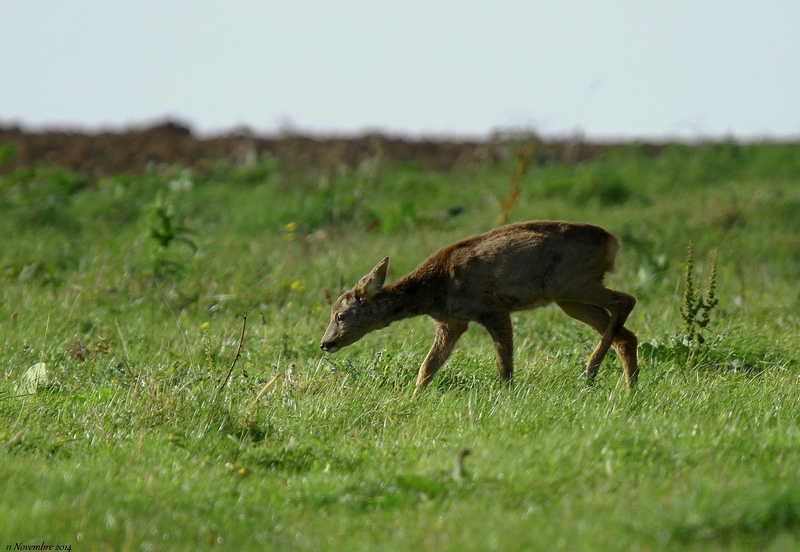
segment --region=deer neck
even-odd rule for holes
[[[425,314],[430,314],[434,309],[437,298],[442,296],[438,285],[429,279],[422,280],[409,277],[405,277],[383,288],[375,298],[383,313],[388,324],[400,320]]]

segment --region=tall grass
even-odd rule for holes
[[[800,377],[798,371],[800,244],[800,151],[796,145],[741,145],[729,143],[693,148],[674,145],[655,157],[632,144],[578,165],[545,160],[526,168],[507,214],[510,220],[553,218],[596,222],[622,238],[624,250],[611,285],[640,299],[629,323],[642,342],[640,388],[626,394],[617,358],[609,356],[594,387],[586,388],[581,367],[596,338],[554,309],[515,314],[517,379],[510,389],[499,384],[489,338],[477,328],[468,331],[452,358],[419,401],[409,400],[417,370],[432,337],[432,324],[424,319],[404,321],[335,355],[322,357],[317,344],[327,322],[330,301],[387,254],[396,278],[441,246],[497,224],[517,168],[513,162],[448,174],[383,164],[326,175],[264,158],[247,170],[221,163],[206,175],[175,170],[94,178],[41,168],[0,175],[0,420],[0,532],[6,544],[70,544],[74,550],[237,548],[248,549],[651,549],[788,550],[800,545]],[[694,271],[709,274],[712,249],[718,248],[715,314],[704,331],[709,354],[688,372],[682,361],[682,284],[688,242],[695,243]],[[191,244],[155,240],[153,210],[166,205]],[[468,447],[464,477],[453,476],[457,453]],[[33,382],[30,369],[43,362],[46,376]],[[243,313],[247,313],[246,337],[240,347]]]

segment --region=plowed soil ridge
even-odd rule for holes
[[[246,132],[238,132],[207,138],[196,137],[188,126],[174,121],[167,121],[145,128],[134,128],[116,132],[84,132],[64,130],[31,131],[15,126],[0,126],[0,145],[4,150],[0,156],[0,171],[6,172],[29,166],[51,166],[94,175],[130,173],[140,173],[153,164],[157,167],[176,165],[204,172],[215,162],[225,159],[245,166],[266,152],[282,161],[311,168],[334,170],[343,166],[356,168],[363,162],[377,158],[396,163],[412,163],[424,168],[441,171],[468,170],[488,161],[500,161],[509,155],[509,144],[532,140],[530,136],[511,137],[498,135],[486,140],[410,139],[374,133],[348,137],[319,137],[304,135],[256,136]],[[540,143],[536,154],[540,159],[553,158],[574,163],[594,156],[614,145],[565,140]],[[649,145],[656,153],[661,146]]]

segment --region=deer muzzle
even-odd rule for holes
[[[334,342],[330,341],[323,341],[320,346],[322,350],[328,353],[334,353],[341,348]]]

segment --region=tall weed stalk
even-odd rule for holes
[[[716,295],[716,282],[718,250],[714,250],[705,294],[702,293],[700,283],[695,280],[695,272],[693,244],[690,240],[687,248],[687,252],[683,298],[680,310],[684,328],[684,342],[688,348],[686,363],[687,368],[695,366],[698,358],[707,352],[708,346],[706,334],[711,318],[711,314],[718,303]]]

